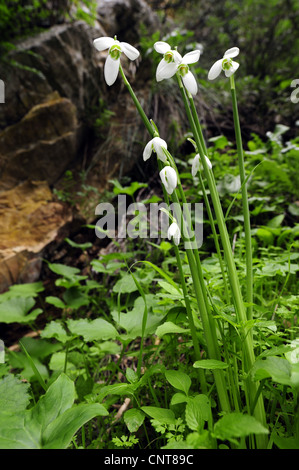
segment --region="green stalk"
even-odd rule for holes
[[[234,73],[230,78],[230,82],[233,108],[233,115],[236,139],[238,157],[240,177],[242,188],[242,198],[244,222],[246,259],[246,290],[248,306],[247,309],[247,316],[248,320],[252,319],[253,304],[253,279],[252,256],[252,249],[251,230],[249,206],[248,200],[247,185],[243,184],[246,178],[245,173],[244,157],[241,132],[238,109],[234,77]]]
[[[195,355],[196,360],[200,360],[201,358],[200,350],[196,333],[196,330],[194,322],[188,293],[184,274],[180,256],[178,247],[174,243],[174,248],[178,266],[185,303],[192,339]],[[207,394],[207,387],[204,372],[202,369],[199,374],[199,378],[201,386],[201,389],[204,394]],[[169,197],[163,185],[163,190],[164,198],[168,207],[170,206],[169,201]],[[163,167],[162,162],[158,158],[158,165],[160,171]]]
[[[122,68],[121,64],[120,63],[119,69],[124,82],[129,92],[138,111],[149,133],[153,138],[156,132],[153,128],[142,107],[139,102],[139,101],[134,92],[129,82],[126,77]]]
[[[217,220],[226,262],[227,264],[229,278],[238,320],[244,326],[242,327],[244,352],[246,359],[246,373],[248,373],[255,360],[252,338],[250,330],[247,324],[247,318],[238,277],[236,267],[224,218],[223,212],[218,193],[214,180],[208,167],[206,162],[204,149],[200,138],[201,128],[192,96],[188,96],[190,105],[189,106],[185,91],[182,83],[180,77],[178,77],[179,86],[183,97],[188,118],[194,136],[210,191],[211,196]],[[247,407],[249,413],[252,406],[250,402],[254,400],[259,385],[248,378],[246,382],[248,389],[248,398]],[[260,396],[255,407],[255,416],[262,424],[266,425],[266,420],[263,400]],[[263,435],[256,438],[260,448],[267,448],[267,438]]]

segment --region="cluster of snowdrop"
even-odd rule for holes
[[[163,41],[159,41],[154,44],[155,51],[163,55],[163,57],[159,63],[156,72],[156,78],[157,82],[171,78],[176,75],[180,77],[187,92],[192,95],[196,95],[198,88],[196,79],[190,70],[189,65],[195,64],[200,59],[200,50],[195,50],[187,53],[182,57],[175,47],[173,50],[168,43]],[[109,50],[104,67],[104,75],[106,83],[110,86],[115,83],[121,66],[120,61],[121,54],[124,53],[131,61],[135,60],[140,56],[139,52],[136,48],[125,42],[119,42],[115,36],[114,38],[108,37],[101,37],[94,40],[94,46],[99,51]],[[159,160],[165,164],[159,174],[164,187],[167,193],[171,195],[176,188],[178,181],[177,172],[169,163],[167,159],[167,143],[157,135],[146,144],[144,149],[143,156],[144,161],[148,160],[154,152]],[[216,61],[211,68],[208,74],[208,79],[213,80],[219,76],[223,70],[226,77],[231,77],[238,68],[239,64],[231,59],[239,55],[239,48],[234,47],[227,50],[224,54],[223,58]],[[175,220],[170,226],[168,230],[168,239],[173,238],[174,243],[178,246],[180,239],[180,230]],[[192,166],[191,173],[194,178],[201,168],[200,155],[197,153],[192,162]],[[208,169],[212,169],[212,164],[206,155],[205,157]]]

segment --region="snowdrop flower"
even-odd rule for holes
[[[172,194],[177,185],[177,174],[175,170],[171,167],[169,166],[165,166],[160,172],[160,177],[165,188],[168,194]]]
[[[167,234],[169,240],[171,240],[172,237],[175,244],[175,245],[179,245],[180,241],[181,234],[180,229],[176,222],[174,222],[169,226]]]
[[[209,72],[208,77],[209,80],[213,80],[219,76],[222,70],[225,72],[226,77],[229,77],[238,69],[239,65],[238,63],[232,60],[232,58],[237,56],[239,53],[239,49],[238,47],[235,47],[228,49],[224,54],[223,58],[215,62],[211,68]]]
[[[192,175],[194,178],[201,167],[201,163],[199,154],[197,154],[194,158],[192,164]],[[206,155],[205,158],[209,169],[212,169],[212,165],[208,157]]]
[[[199,60],[200,55],[200,51],[196,50],[189,52],[182,57],[176,50],[172,50],[169,44],[163,41],[159,41],[155,43],[154,47],[157,52],[163,54],[163,58],[160,62],[157,68],[156,73],[156,79],[158,82],[164,79],[170,78],[176,74],[177,72],[181,75],[183,83],[186,88],[192,95],[196,94],[198,89],[195,77],[189,70],[189,65],[193,64]]]
[[[131,60],[137,59],[139,55],[139,52],[136,48],[125,42],[120,42],[115,38],[105,37],[101,37],[94,40],[94,45],[97,50],[101,51],[109,49],[108,55],[105,63],[104,70],[104,75],[107,85],[111,86],[116,80],[119,70],[120,61],[120,57],[122,52]]]
[[[145,161],[149,159],[150,158],[153,151],[155,152],[160,160],[165,163],[166,161],[166,156],[163,150],[164,147],[167,151],[167,144],[164,140],[159,137],[155,137],[150,141],[148,142],[144,149],[143,154],[143,160]]]

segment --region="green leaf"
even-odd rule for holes
[[[188,397],[184,394],[179,392],[174,394],[171,399],[171,405],[174,405],[187,402],[188,401]]]
[[[284,213],[271,219],[267,224],[268,227],[272,228],[276,228],[280,227],[285,217]]]
[[[131,274],[125,274],[123,277],[116,282],[113,288],[113,292],[125,294],[126,293],[131,293],[137,291],[138,289]]]
[[[159,326],[158,327],[156,330],[155,334],[160,338],[166,334],[172,334],[170,333],[181,334],[189,334],[190,332],[190,330],[179,327],[179,326],[172,322],[165,322]]]
[[[29,404],[30,400],[30,397],[28,393],[29,385],[30,384],[21,382],[22,381],[18,379],[13,375],[11,374],[4,377],[0,381],[0,421],[3,417],[6,419],[12,415],[20,412],[25,410]]]
[[[205,395],[201,394],[188,399],[185,412],[186,422],[189,428],[194,431],[199,431],[203,428],[204,422],[209,420],[211,416],[211,406],[209,398]]]
[[[87,422],[97,416],[107,416],[108,413],[104,406],[100,404],[79,404],[69,409],[52,421],[45,431],[42,437],[42,449],[66,449],[69,445],[74,434]]]
[[[34,283],[16,284],[14,285],[9,287],[9,291],[4,294],[0,295],[0,303],[1,301],[1,297],[5,295],[6,298],[21,297],[35,297],[39,294],[38,293],[43,291],[44,290],[43,283],[41,282],[38,282]]]
[[[267,378],[272,378],[273,381],[279,383],[292,386],[291,378],[292,366],[287,360],[282,358],[269,356],[263,359],[257,360],[252,367],[251,372],[253,379],[257,381]]]
[[[140,410],[133,408],[129,410],[127,410],[124,414],[124,420],[126,425],[128,429],[131,433],[136,432],[143,423],[145,416],[145,414]]]
[[[193,367],[198,368],[213,370],[218,369],[224,369],[228,367],[228,364],[221,361],[210,359],[205,359],[207,360],[202,360],[196,361],[193,365]]]
[[[92,247],[92,243],[91,242],[87,242],[82,244],[79,244],[73,241],[68,238],[65,238],[65,241],[72,247],[77,248],[82,250],[86,250],[88,248]]]
[[[99,393],[98,398],[99,401],[102,401],[106,396],[111,395],[117,395],[121,396],[126,395],[133,395],[136,389],[136,385],[132,384],[120,383],[119,384],[115,384],[104,386]]]
[[[88,342],[93,341],[115,339],[118,335],[117,331],[113,325],[107,321],[101,318],[98,318],[94,320],[81,319],[79,320],[68,320],[67,325],[70,332],[74,334],[79,336],[83,336],[84,340]]]
[[[214,427],[214,434],[217,439],[226,440],[231,440],[235,438],[239,438],[248,436],[251,434],[268,434],[268,430],[255,418],[252,416],[240,413],[229,413],[221,418],[219,421],[217,421]]]
[[[152,418],[158,421],[162,424],[175,424],[175,416],[172,410],[150,406],[144,406],[140,408],[143,410],[141,411],[143,411]]]
[[[46,300],[46,302],[52,305],[53,305],[58,308],[65,309],[66,307],[66,306],[62,300],[60,298],[52,296],[47,296],[45,300]]]
[[[29,313],[27,313],[31,310],[35,303],[34,297],[15,297],[0,303],[0,322],[7,323],[28,323],[34,321],[39,314],[43,311],[40,309],[35,309]]]
[[[184,392],[187,396],[191,385],[191,381],[190,377],[186,374],[180,371],[169,370],[171,371],[165,371],[165,376],[168,382],[175,388],[179,390]]]
[[[67,342],[70,338],[70,336],[68,335],[63,327],[59,321],[52,321],[46,325],[44,329],[41,333],[41,337],[44,338],[54,338],[63,343]]]
[[[48,263],[48,266],[50,270],[56,274],[66,278],[71,278],[75,275],[80,273],[80,270],[77,268],[69,266],[63,265],[65,264],[53,263]]]

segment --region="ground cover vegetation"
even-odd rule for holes
[[[166,143],[159,134],[159,116],[155,122],[146,116],[121,66],[124,60],[137,58],[138,50],[113,38],[100,38],[94,42],[98,51],[109,49],[105,79],[110,86],[122,79],[148,132],[143,158],[153,161],[151,178],[113,180],[109,202],[115,202],[118,195],[126,195],[130,203],[176,203],[178,209],[187,201],[192,205],[203,202],[203,245],[185,245],[190,229],[196,222],[194,213],[165,212],[172,228],[165,239],[106,237],[100,251],[94,257],[94,246],[100,239],[95,236],[96,222],[85,227],[77,238],[64,240],[70,254],[68,263],[44,259],[44,281],[13,286],[0,296],[0,323],[8,329],[16,325],[25,327],[17,341],[5,349],[5,361],[0,367],[0,448],[90,449],[299,449],[299,343],[298,334],[299,208],[298,204],[299,144],[291,100],[285,103],[286,113],[273,107],[275,118],[265,132],[252,132],[251,122],[243,135],[244,109],[252,108],[260,120],[263,113],[255,101],[245,102],[254,83],[264,90],[267,72],[272,91],[276,79],[277,102],[282,101],[288,87],[281,84],[282,77],[290,83],[296,56],[288,62],[279,55],[270,59],[273,72],[261,71],[257,60],[244,59],[240,38],[246,36],[246,18],[237,7],[222,31],[219,27],[220,15],[214,8],[208,27],[219,32],[219,55],[203,54],[204,64],[198,58],[193,32],[178,28],[175,33],[142,38],[140,54],[152,54],[153,92],[179,94],[186,113],[188,129],[180,139]],[[227,134],[210,134],[196,108],[197,98],[202,92],[216,95],[227,110],[216,113],[219,118],[230,114],[232,127]],[[289,28],[284,21],[275,34],[288,38]],[[292,14],[295,2],[287,2],[290,8],[284,12]],[[224,2],[229,13],[235,2]],[[191,19],[180,16],[180,27]],[[281,70],[284,65],[290,68],[286,76]],[[242,2],[250,6],[257,8],[257,2]],[[266,2],[276,8],[282,2]],[[191,75],[199,82],[197,90]],[[258,27],[256,35],[264,33]]]

